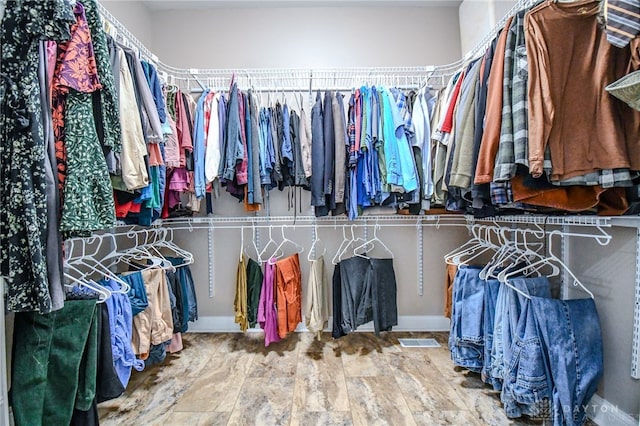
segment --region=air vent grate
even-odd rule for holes
[[[433,338],[401,338],[399,340],[402,347],[413,348],[419,347],[424,348],[437,348],[442,346]]]

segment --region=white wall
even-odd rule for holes
[[[613,237],[608,246],[601,246],[594,241],[583,238],[576,238],[569,242],[570,268],[587,287],[594,293],[603,335],[604,349],[604,377],[599,386],[597,393],[621,411],[632,415],[637,418],[640,411],[640,381],[630,378],[633,326],[635,269],[636,265],[636,228],[614,228],[610,230]],[[575,294],[580,297],[585,297],[584,293]]]
[[[459,11],[460,32],[461,50],[464,55],[472,49],[495,27],[500,20],[517,2],[517,0],[465,0],[460,4]]]
[[[368,7],[240,8],[191,9],[170,11],[160,10],[153,12],[154,44],[157,55],[168,64],[196,68],[334,67],[379,66],[418,66],[453,62],[460,57],[457,8],[453,7]]]
[[[140,1],[115,0],[99,0],[100,3],[111,13],[137,38],[149,49],[154,52],[153,37],[153,28],[154,24],[151,18],[150,10]]]

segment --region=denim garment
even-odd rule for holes
[[[294,159],[292,141],[291,143],[290,124],[290,115],[289,110],[287,104],[284,104],[282,109],[283,131],[283,138],[281,150],[281,155],[283,159],[286,159],[293,163]]]
[[[497,390],[501,389],[501,381],[493,377],[492,372],[491,355],[493,347],[493,339],[495,323],[495,318],[498,296],[501,285],[499,281],[494,279],[485,280],[484,297],[484,311],[483,321],[484,343],[484,350],[483,367],[481,373],[483,381],[491,385]]]
[[[267,185],[271,183],[270,173],[271,175],[272,166],[269,162],[268,136],[269,122],[269,115],[266,109],[262,108],[259,114],[259,121],[260,137],[259,141],[260,147],[260,176],[262,185]]]
[[[531,304],[537,321],[538,331],[544,349],[549,378],[553,385],[553,417],[554,425],[583,425],[586,419],[584,407],[590,401],[603,374],[603,345],[599,319],[594,299],[561,300],[532,297]]]
[[[224,154],[225,156],[225,161],[221,163],[222,172],[218,172],[225,180],[232,181],[236,174],[236,164],[244,159],[244,146],[242,142],[240,126],[245,124],[240,122],[239,110],[240,110],[237,84],[234,83],[230,91],[230,98],[228,103],[227,118],[227,129]]]
[[[504,335],[506,337],[504,351],[505,373],[501,396],[505,411],[508,417],[512,418],[524,415],[535,416],[540,416],[543,408],[547,407],[551,395],[544,363],[544,353],[536,328],[536,320],[531,304],[531,300],[518,292],[510,290],[507,295],[509,302]],[[524,294],[545,298],[551,297],[548,279],[543,276],[533,278],[513,278],[508,282]]]
[[[483,366],[484,344],[482,324],[484,291],[484,281],[479,278],[480,267],[461,266],[458,270],[454,279],[453,300],[451,324],[451,330],[449,338],[449,347],[454,364],[468,369],[475,372],[481,372]]]
[[[160,121],[163,125],[166,121],[166,112],[164,98],[163,99],[161,84],[156,71],[155,66],[145,61],[141,61],[142,66],[154,100]]]
[[[111,340],[113,363],[117,374],[123,386],[126,388],[130,379],[132,366],[138,371],[142,371],[145,365],[143,361],[136,358],[131,344],[132,328],[132,319],[133,317],[129,297],[123,293],[114,293],[105,301],[109,314],[109,324],[111,332]],[[115,281],[109,280],[105,280],[102,284],[111,290],[117,290],[121,287]]]
[[[490,382],[496,391],[501,390],[504,377],[504,341],[503,337],[506,312],[508,309],[508,300],[507,295],[510,290],[505,284],[499,287],[496,303],[496,307],[494,317],[494,326],[492,336],[492,343],[490,351],[490,358],[486,360],[489,370],[488,374]]]
[[[184,259],[180,258],[166,257],[176,268],[176,275],[181,286],[183,296],[185,296],[182,302],[184,315],[182,327],[182,332],[186,332],[188,329],[188,321],[194,321],[198,319],[198,312],[197,301],[194,283],[189,265],[184,265]]]
[[[120,277],[129,284],[130,288],[128,295],[130,302],[132,312],[132,316],[135,316],[146,309],[148,305],[148,302],[146,290],[141,272],[137,271]]]

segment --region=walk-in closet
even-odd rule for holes
[[[640,425],[640,2],[636,0],[262,0],[47,0],[0,0],[0,307],[0,425],[79,425]]]

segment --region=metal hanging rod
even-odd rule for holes
[[[606,227],[611,227],[611,217],[589,216],[557,216],[515,215],[513,216],[501,216],[488,218],[476,219],[470,217],[472,221],[483,223],[488,222],[504,223],[527,224],[558,226],[562,226],[566,225],[577,226]]]
[[[515,224],[561,226],[565,225],[595,227],[612,227],[611,217],[585,216],[537,216],[533,215],[511,216],[502,216],[478,219],[470,216],[452,214],[450,215],[427,215],[415,216],[393,215],[380,215],[362,216],[354,220],[349,220],[346,216],[332,217],[299,216],[294,219],[292,216],[251,216],[229,217],[194,217],[159,220],[153,223],[152,227],[175,226],[182,226],[193,227],[197,225],[231,225],[242,226],[263,225],[267,227],[272,225],[297,227],[318,226],[366,226],[378,224],[386,226],[392,225],[409,226],[469,226],[475,224],[494,224],[498,225]],[[132,227],[121,222],[118,227]]]

